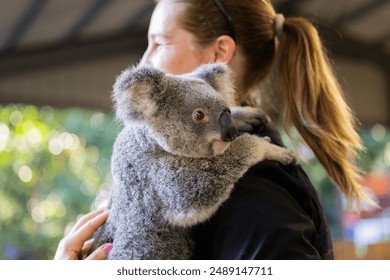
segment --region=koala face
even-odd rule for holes
[[[176,155],[192,157],[211,157],[223,153],[228,146],[230,142],[234,140],[237,134],[237,128],[231,116],[229,108],[232,96],[231,84],[228,78],[228,68],[222,64],[204,65],[190,74],[177,76],[166,74],[158,70],[147,67],[132,68],[125,71],[118,78],[114,88],[114,100],[117,116],[127,126],[139,122],[147,125],[158,144],[166,151]]]
[[[170,84],[166,92],[167,96],[164,102],[158,106],[160,110],[157,110],[154,121],[149,123],[157,137],[159,143],[166,150],[174,154],[193,157],[210,157],[221,153],[227,148],[229,144],[237,136],[237,128],[231,116],[230,111],[226,103],[216,91],[208,84],[205,81],[197,79],[184,79],[181,77],[171,77]],[[161,110],[162,106],[166,107]]]

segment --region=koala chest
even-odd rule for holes
[[[118,136],[114,146],[111,165],[113,179],[115,187],[114,192],[115,196],[113,200],[125,205],[130,208],[137,208],[139,212],[142,209],[149,209],[148,211],[142,210],[142,214],[151,218],[153,212],[157,212],[160,207],[160,200],[153,186],[152,178],[155,158],[153,156],[155,148],[147,139],[135,131],[130,129],[124,129]]]

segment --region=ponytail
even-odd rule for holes
[[[350,203],[355,199],[359,203],[362,199],[373,203],[363,192],[358,182],[361,172],[354,163],[358,151],[365,149],[355,128],[355,119],[344,99],[344,95],[331,68],[330,63],[323,49],[317,31],[311,23],[302,18],[287,18],[283,24],[283,31],[280,42],[278,55],[279,65],[279,82],[285,98],[285,103],[283,115],[283,122],[287,131],[294,126],[325,168],[330,176],[340,189],[347,197]]]

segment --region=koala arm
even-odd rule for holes
[[[183,226],[190,226],[208,219],[229,196],[234,185],[238,180],[250,167],[264,159],[274,159],[280,161],[285,164],[294,161],[294,157],[293,153],[286,149],[274,145],[265,140],[253,135],[245,134],[233,141],[224,154],[211,158],[193,158],[179,157],[165,152],[155,157],[154,163],[149,169],[150,177],[158,195],[164,207],[163,212],[163,216],[171,223]]]
[[[221,164],[215,159],[198,159],[179,157],[174,156],[170,154],[165,154],[164,157],[160,157],[156,165],[150,167],[150,177],[163,206],[163,215],[165,219],[172,224],[187,227],[203,221],[211,216],[222,202],[227,199],[233,186],[234,181],[229,176],[224,176],[224,172],[217,167]]]

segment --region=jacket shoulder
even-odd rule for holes
[[[264,161],[250,169],[237,183],[229,199],[223,204],[214,217],[203,226],[212,233],[213,258],[222,259],[315,259],[326,258],[325,254],[331,253],[331,245],[328,238],[327,226],[315,191],[300,166],[283,166],[274,161]]]

